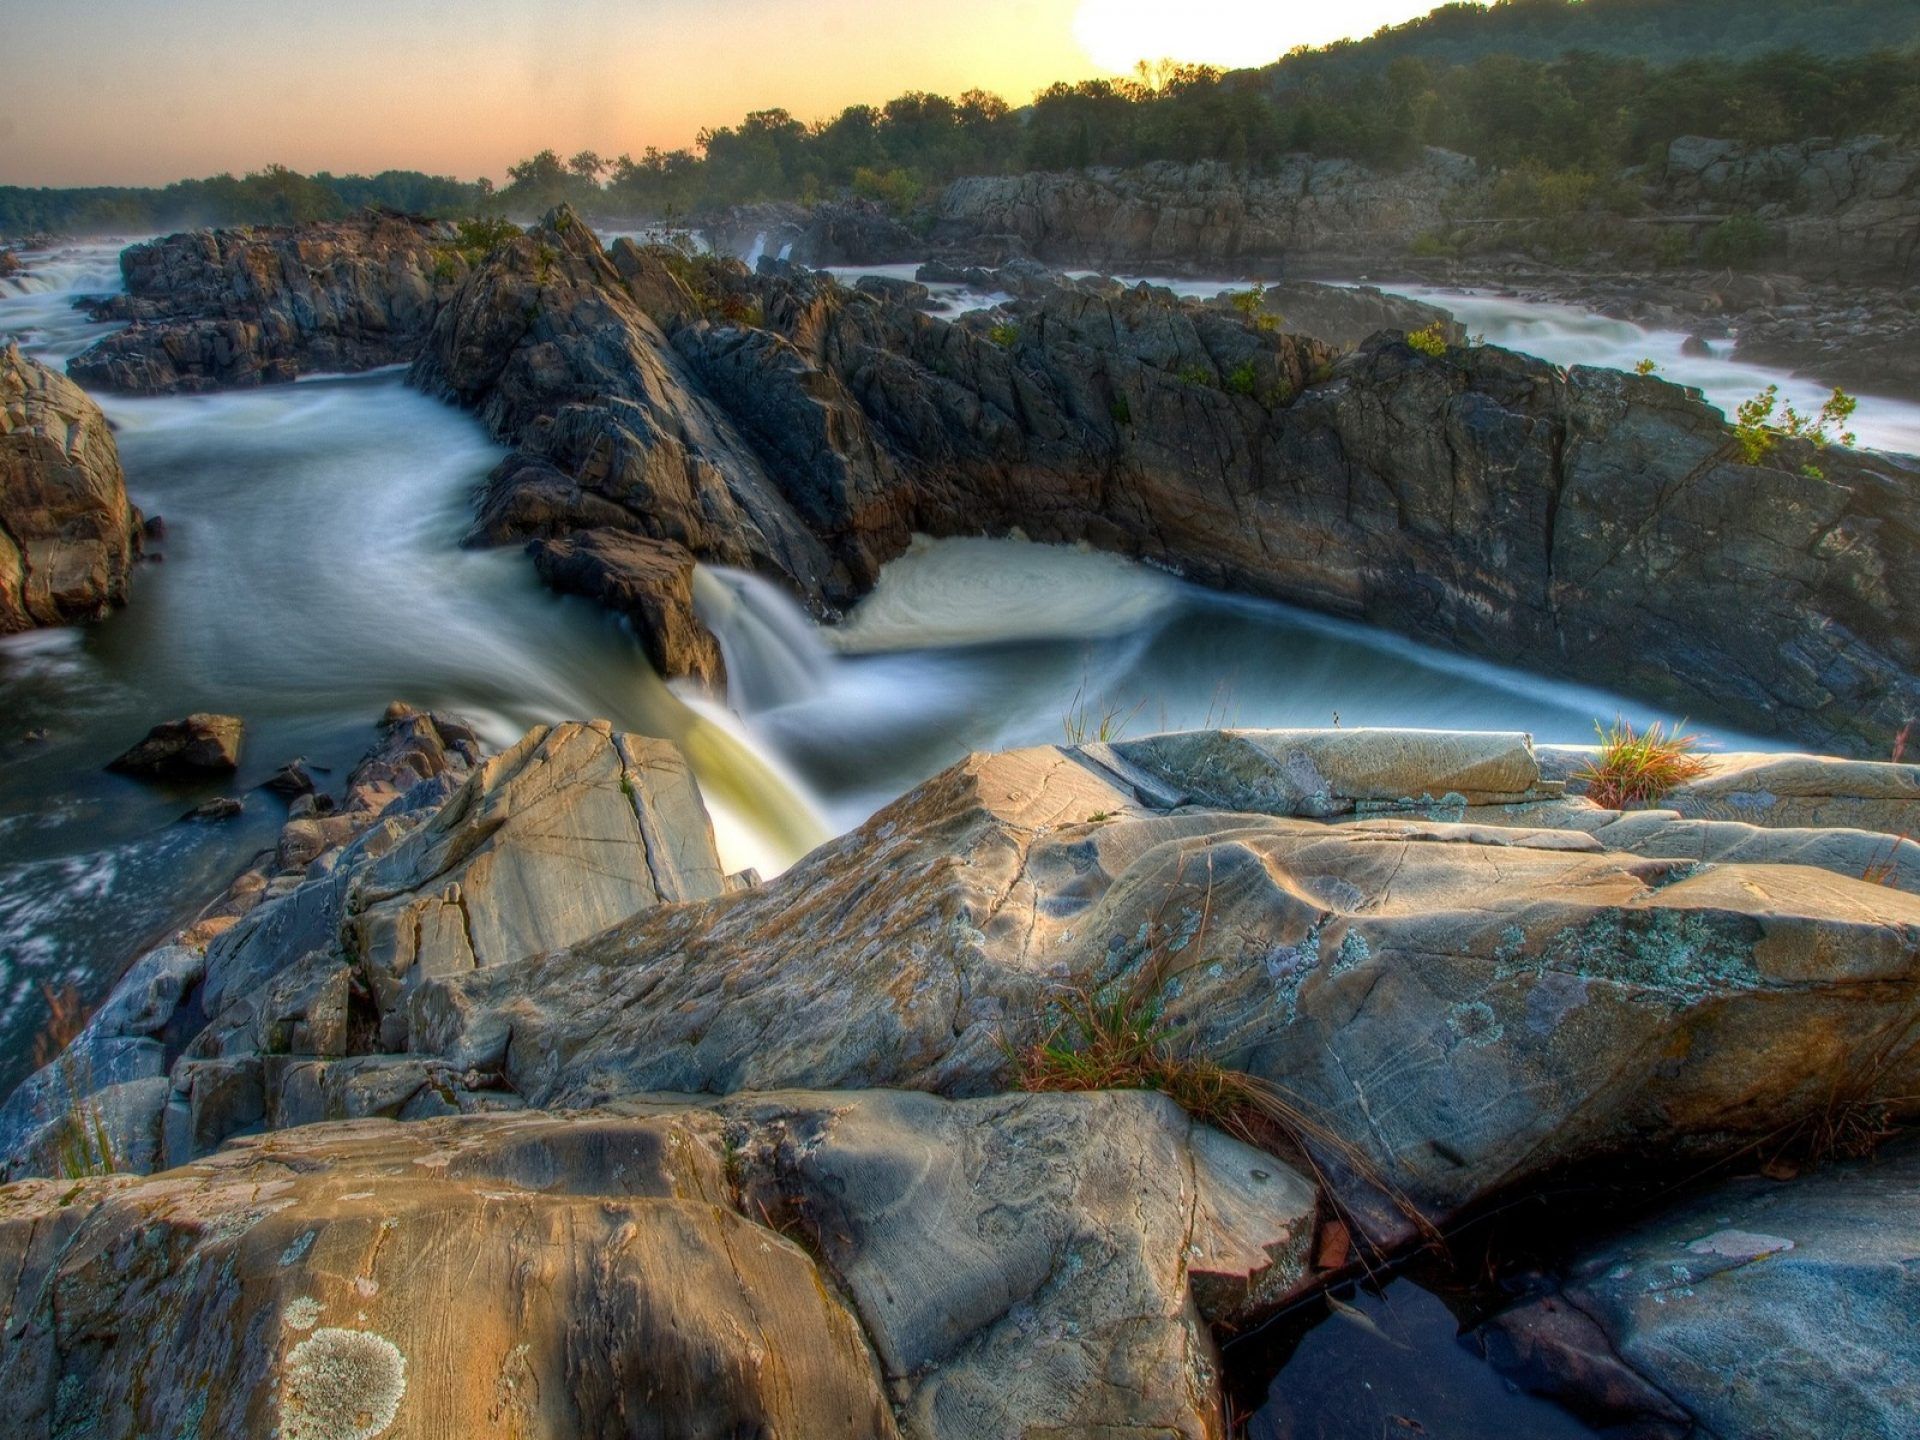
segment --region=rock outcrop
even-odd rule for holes
[[[1350,1239],[1391,1254],[1432,1225],[1602,1166],[1610,1176],[1689,1169],[1842,1113],[1909,1119],[1920,1074],[1920,847],[1892,835],[1601,810],[1547,775],[1526,736],[1370,731],[1206,732],[968,759],[764,886],[723,876],[687,766],[672,747],[591,724],[541,728],[490,761],[447,760],[439,721],[398,710],[348,812],[386,807],[215,934],[143,957],[78,1040],[0,1110],[10,1174],[63,1176],[0,1188],[0,1304],[13,1319],[0,1376],[28,1434],[168,1434],[186,1420],[314,1434],[350,1405],[392,1434],[441,1435],[510,1415],[524,1435],[617,1434],[643,1394],[658,1419],[964,1440],[1064,1429],[1223,1437],[1216,1334],[1246,1326],[1341,1271]],[[1061,1007],[1089,995],[1149,1017],[1163,1055],[1236,1067],[1272,1098],[1242,1120],[1278,1154],[1249,1149],[1148,1093],[1015,1094],[1036,1044],[1076,1044]],[[1608,1333],[1644,1395],[1691,1340],[1640,1346],[1623,1323]],[[1576,1394],[1539,1338],[1524,1342],[1546,1384]],[[1719,1414],[1674,1386],[1667,1418]],[[126,1171],[177,1167],[150,1180],[94,1176],[104,1161]],[[1892,853],[1884,884],[1859,879],[1860,866]],[[1920,782],[1914,767],[1881,766],[1894,788]]]
[[[127,600],[130,567],[139,550],[140,518],[128,500],[116,443],[101,409],[71,381],[26,356],[11,342],[0,347],[0,634],[91,618]]]
[[[1399,255],[1485,184],[1468,157],[1429,148],[1417,162],[1398,174],[1377,173],[1353,161],[1294,155],[1273,173],[1255,174],[1215,162],[1159,162],[1135,168],[969,177],[953,181],[933,205],[930,237],[934,243],[967,247],[985,237],[1014,241],[1029,255],[1052,263],[1147,273],[1246,273],[1317,259],[1354,267]]]
[[[129,247],[120,258],[127,292],[95,307],[100,318],[130,320],[128,328],[106,336],[69,362],[69,375],[90,387],[139,394],[184,393],[285,382],[311,372],[353,372],[412,360],[438,305],[467,267],[450,225],[382,212],[371,212],[356,219],[295,226],[188,232]]]
[[[1291,601],[1466,651],[1640,694],[1697,716],[1878,755],[1920,710],[1920,470],[1899,457],[1826,450],[1786,442],[1765,465],[1740,464],[1725,421],[1696,394],[1654,379],[1580,367],[1570,371],[1484,346],[1427,355],[1382,335],[1340,361],[1329,347],[1144,287],[1112,295],[1061,289],[955,324],[791,268],[765,276],[709,265],[691,297],[671,255],[623,245],[612,258],[567,213],[492,255],[441,313],[415,381],[475,409],[518,453],[494,474],[478,532],[492,540],[623,529],[778,577],[822,614],[857,597],[912,535],[1023,531],[1039,540],[1084,541],[1157,563],[1204,584]]]
[[[695,559],[684,546],[612,529],[590,529],[565,538],[537,539],[529,547],[539,576],[555,591],[583,595],[629,618],[651,664],[664,676],[690,676],[715,689],[724,683],[724,664],[717,642],[695,615],[692,580]]]
[[[923,258],[926,242],[874,200],[842,199],[821,201],[810,206],[781,202],[735,206],[695,222],[711,246],[721,254],[748,257],[769,256],[808,266],[849,266],[909,262]]]

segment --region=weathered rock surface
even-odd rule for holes
[[[127,600],[130,566],[138,551],[140,519],[128,500],[115,440],[99,407],[68,379],[23,355],[11,341],[0,347],[0,633],[91,618]]]
[[[1670,1433],[1719,1440],[1825,1435],[1891,1440],[1911,1434],[1920,1382],[1920,1148],[1903,1140],[1871,1162],[1844,1164],[1786,1183],[1754,1177],[1730,1182],[1584,1251],[1571,1263],[1561,1291],[1498,1317],[1483,1332],[1492,1354],[1518,1382],[1608,1420],[1665,1411]]]
[[[241,717],[201,712],[154,726],[145,738],[110,763],[109,769],[146,778],[167,779],[189,778],[234,772],[238,767],[243,749],[245,726]]]
[[[129,247],[120,258],[127,292],[97,307],[101,318],[129,320],[128,328],[105,337],[69,362],[69,374],[90,387],[141,394],[183,393],[284,382],[310,372],[352,372],[412,360],[440,301],[467,267],[447,224],[373,211],[355,219],[298,226],[188,232]]]
[[[758,1095],[711,1107],[660,1103],[621,1113],[318,1126],[252,1143],[151,1181],[36,1182],[0,1190],[0,1244],[10,1329],[0,1374],[20,1436],[206,1433],[425,1436],[837,1435],[969,1440],[1015,1434],[1141,1432],[1208,1440],[1223,1434],[1210,1321],[1297,1281],[1313,1215],[1313,1188],[1274,1159],[1195,1126],[1166,1101],[1150,1095],[1027,1096],[956,1104],[921,1095]]]
[[[566,538],[535,539],[529,546],[538,573],[549,587],[559,592],[583,595],[629,618],[649,660],[662,675],[694,677],[715,688],[724,682],[724,664],[716,641],[694,614],[692,579],[695,559],[683,545],[610,529],[590,529]]]
[[[500,1068],[515,1090],[538,1106],[650,1091],[897,1085],[975,1095],[1011,1082],[1009,1051],[1037,1037],[1062,986],[1146,987],[1183,1047],[1239,1065],[1281,1087],[1406,1200],[1438,1219],[1572,1165],[1717,1154],[1828,1106],[1837,1091],[1900,1105],[1920,1061],[1907,1038],[1920,992],[1920,897],[1801,863],[1666,860],[1610,850],[1585,832],[1474,823],[1475,814],[1562,803],[1540,787],[1468,789],[1461,823],[1425,820],[1436,786],[1412,786],[1399,759],[1355,785],[1278,736],[1264,776],[1240,786],[1236,809],[1145,810],[1115,772],[1054,749],[972,760],[941,776],[767,886],[707,904],[654,909],[574,949],[422,984],[410,1005],[411,1046],[457,1067]],[[1392,828],[1273,817],[1262,803],[1312,769],[1346,811],[1405,815]],[[1488,776],[1504,786],[1531,769],[1499,756]],[[1388,1236],[1403,1222],[1391,1207],[1371,1207]]]
[[[1466,330],[1445,308],[1404,296],[1386,293],[1376,287],[1332,285],[1309,281],[1287,281],[1264,286],[1263,301],[1265,312],[1276,317],[1283,330],[1312,337],[1342,349],[1352,349],[1381,331],[1413,332],[1434,329],[1452,346],[1466,341]]]
[[[1895,837],[1920,836],[1920,765],[1843,760],[1825,756],[1782,754],[1702,754],[1706,772],[1666,794],[1658,807],[1696,818],[1743,822],[1757,826],[1865,830]],[[1566,782],[1570,791],[1582,794],[1586,785],[1578,778],[1597,753],[1589,747],[1540,746],[1538,752],[1544,777]]]

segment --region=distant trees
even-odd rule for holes
[[[0,190],[0,231],[160,228],[345,214],[369,202],[436,214],[537,214],[564,200],[598,213],[669,218],[728,203],[854,193],[901,211],[957,176],[1177,160],[1269,172],[1295,152],[1400,168],[1438,145],[1505,172],[1498,201],[1505,213],[1549,220],[1614,200],[1609,180],[1621,167],[1654,158],[1678,135],[1701,134],[1756,143],[1869,133],[1920,135],[1920,4],[1898,0],[1507,0],[1489,6],[1456,3],[1367,39],[1296,52],[1263,69],[1228,72],[1161,61],[1123,79],[1050,85],[1022,109],[977,88],[953,97],[916,91],[808,123],[779,108],[753,111],[734,124],[701,131],[694,147],[606,158],[586,148],[566,159],[550,148],[512,165],[504,188],[398,171],[372,177],[300,176],[277,165],[236,180],[230,174],[153,190]],[[1717,239],[1730,264],[1765,239],[1741,229]]]

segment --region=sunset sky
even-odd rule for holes
[[[397,168],[500,179],[509,163],[545,146],[615,153],[690,144],[701,126],[729,123],[749,109],[780,106],[807,120],[914,88],[954,93],[978,85],[1021,104],[1047,82],[1126,71],[1136,59],[1167,57],[1227,64],[1265,63],[1294,45],[1319,43],[1423,14],[1434,0],[940,0],[326,0],[0,0],[0,185],[144,184],[274,163],[339,173]]]

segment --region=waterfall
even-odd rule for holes
[[[720,643],[727,671],[730,707],[749,716],[813,697],[822,691],[834,658],[819,632],[795,601],[765,579],[742,571],[702,565],[694,573],[695,612]]]

